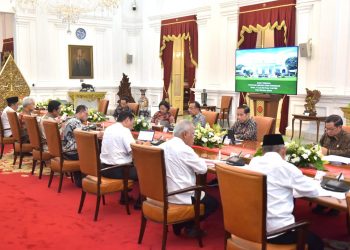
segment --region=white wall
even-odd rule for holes
[[[208,92],[209,104],[219,105],[221,94],[230,94],[234,96],[233,108],[238,102],[238,94],[234,92],[234,54],[237,42],[238,14],[238,7],[267,1],[255,0],[177,0],[149,0],[145,1],[137,0],[137,11],[131,11],[131,1],[122,0],[122,4],[116,12],[113,18],[106,16],[89,16],[82,18],[80,23],[71,27],[74,32],[78,26],[87,29],[87,38],[82,41],[66,34],[64,25],[54,16],[47,16],[43,13],[20,12],[16,14],[16,28],[15,32],[16,60],[28,82],[36,84],[32,94],[40,93],[40,97],[55,94],[55,89],[60,88],[63,94],[66,89],[79,89],[79,80],[68,80],[67,44],[85,44],[94,46],[94,57],[95,79],[86,81],[98,89],[108,90],[113,106],[122,71],[129,75],[135,94],[139,94],[137,90],[141,87],[151,88],[147,93],[153,103],[157,103],[161,97],[162,80],[163,76],[159,55],[160,33],[160,21],[164,19],[196,14],[198,20],[199,42],[199,58],[196,79],[196,97],[204,87]],[[291,96],[290,113],[302,113],[305,88],[319,89],[323,96],[317,105],[319,114],[326,115],[333,113],[341,114],[338,108],[346,104],[350,93],[350,32],[347,28],[350,23],[350,1],[346,0],[324,0],[297,0],[297,44],[312,39],[312,58],[299,58],[299,67],[298,96]],[[304,127],[308,135],[314,133],[314,125],[305,123]],[[133,54],[133,64],[126,64],[126,54]]]

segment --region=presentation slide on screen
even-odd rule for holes
[[[236,50],[236,56],[235,87],[237,92],[252,92],[274,94],[297,94],[298,47],[282,47],[280,48],[250,49],[248,50]]]

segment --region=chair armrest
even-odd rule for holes
[[[75,150],[71,150],[62,151],[62,153],[74,152],[75,151],[77,152],[76,148]]]
[[[0,131],[11,130],[11,128],[10,128],[5,128],[7,129],[3,129]]]
[[[305,229],[309,226],[309,222],[307,221],[300,221],[284,227],[274,230],[267,234],[268,237],[283,233],[284,233],[297,229]]]
[[[184,193],[186,192],[199,190],[200,191],[204,190],[204,188],[206,187],[202,186],[196,185],[198,186],[194,186],[186,188],[171,192],[168,193],[167,196],[171,196],[177,194]]]

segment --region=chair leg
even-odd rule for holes
[[[81,196],[80,203],[78,211],[78,213],[81,213],[84,203],[86,195],[86,192],[82,190]]]
[[[3,154],[4,150],[4,146],[5,146],[2,142],[1,147],[1,152],[0,159],[2,159]]]
[[[61,171],[60,176],[59,185],[58,189],[58,193],[62,192],[61,191],[63,180],[63,174]]]
[[[17,164],[16,163],[17,157],[17,152],[14,151],[14,158],[13,165]]]
[[[105,196],[103,194],[102,197],[102,202],[104,206],[106,204],[105,200]]]
[[[71,172],[70,171],[70,175],[72,183],[74,183],[73,173]]]
[[[52,181],[54,173],[51,169],[49,180],[48,187],[50,188]]]
[[[143,237],[145,230],[147,222],[147,220],[144,216],[142,212],[141,215],[141,224],[140,231],[139,235],[138,244],[141,244],[142,242]]]
[[[99,211],[100,201],[101,196],[99,195],[97,195],[96,208],[95,212],[94,221],[97,221]]]
[[[23,156],[23,152],[20,152],[20,158],[19,165],[19,169],[21,169],[24,155]]]
[[[163,233],[162,246],[162,250],[165,250],[166,248],[167,234],[168,230],[168,226],[164,223],[163,226]]]
[[[45,164],[46,166],[45,161],[41,161],[40,163],[40,167],[39,178],[40,180],[42,178],[42,174],[44,165]]]
[[[227,120],[228,128],[230,128],[229,120],[229,116],[228,115]]]
[[[31,174],[33,175],[36,167],[37,160],[34,160],[33,158],[32,170]]]
[[[123,196],[124,194],[125,203],[126,211],[128,215],[130,215],[129,200],[128,192],[124,190],[125,191],[122,191]]]

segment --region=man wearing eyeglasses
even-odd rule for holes
[[[326,118],[325,125],[325,132],[320,140],[320,144],[322,147],[322,151],[323,155],[337,155],[346,157],[350,157],[350,134],[343,130],[342,126],[343,122],[342,118],[338,115],[331,115]]]
[[[343,122],[342,118],[338,115],[331,115],[326,118],[325,125],[325,132],[321,138],[320,143],[323,155],[336,155],[346,157],[350,157],[350,134],[342,129]],[[321,205],[317,205],[312,211],[317,214],[324,214],[332,216],[335,216],[339,214],[339,211],[335,209],[329,209],[327,212],[326,209],[327,207]]]

